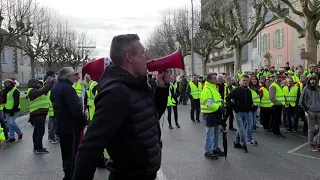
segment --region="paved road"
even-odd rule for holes
[[[229,180],[246,180],[250,179],[255,180],[288,180],[297,179],[301,180],[320,179],[320,153],[312,153],[307,150],[307,146],[301,146],[306,143],[306,138],[298,135],[287,134],[286,139],[278,139],[265,134],[260,127],[253,137],[259,142],[259,147],[249,147],[249,153],[245,154],[240,150],[232,149],[232,143],[236,132],[228,132],[229,146],[229,155],[227,160],[221,158],[218,160],[208,160],[204,158],[204,128],[201,123],[193,124],[189,118],[189,106],[179,106],[179,120],[181,125],[181,129],[177,129],[169,130],[166,121],[164,124],[162,134],[164,144],[163,153],[163,161],[161,170],[159,173],[159,180],[210,180],[214,179]],[[14,144],[5,150],[0,151],[0,179],[9,180],[53,180],[62,179],[62,172],[59,144],[49,144],[45,136],[44,143],[50,153],[46,155],[37,155],[32,152],[32,127],[26,123],[28,117],[22,117],[20,120],[20,125],[23,129],[25,137],[22,141]],[[95,176],[97,180],[107,179],[108,172],[105,170],[98,170]]]

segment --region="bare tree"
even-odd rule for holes
[[[201,23],[201,28],[208,31],[212,33],[217,37],[221,38],[225,48],[229,50],[233,49],[234,53],[234,72],[241,71],[241,66],[240,64],[242,52],[243,47],[247,44],[250,43],[265,26],[266,25],[274,20],[274,18],[270,18],[269,20],[266,20],[266,16],[268,11],[262,2],[257,2],[260,0],[253,0],[250,4],[252,11],[251,15],[248,19],[247,4],[241,1],[235,0],[227,0],[222,4],[221,1],[211,0],[211,3],[220,4],[220,5],[212,6],[209,13],[210,13],[212,20],[211,22],[205,22]],[[250,25],[248,28],[248,23]]]
[[[278,4],[271,0],[263,0],[266,6],[273,14],[279,18],[285,23],[294,28],[298,33],[300,38],[305,38],[306,44],[306,52],[317,52],[317,45],[320,38],[320,32],[316,29],[320,18],[320,0],[278,0]],[[291,12],[300,18],[304,20],[304,25],[300,25],[294,18],[294,16],[287,16],[288,12],[282,10],[280,4],[285,4],[289,9],[290,7]],[[316,64],[317,57],[313,57],[312,63]],[[316,53],[313,54],[316,56]]]
[[[30,57],[31,74],[31,78],[35,78],[35,65],[36,61],[39,61],[39,59],[43,50],[48,43],[49,42],[50,32],[48,29],[50,26],[50,19],[51,21],[50,13],[47,9],[40,7],[35,3],[34,2],[34,6],[33,10],[34,12],[29,18],[28,16],[29,21],[33,22],[34,25],[32,29],[31,34],[34,36],[23,36],[19,40],[17,44],[17,47],[22,50],[25,54],[26,55]]]
[[[33,35],[30,32],[32,28],[31,23],[27,18],[28,17],[32,14],[31,6],[32,2],[32,0],[1,0],[0,3],[0,52],[1,54],[5,47],[13,46],[21,36],[28,35],[26,36]],[[0,80],[2,80],[2,60],[0,55],[1,62],[0,63]],[[2,83],[1,82],[0,87],[1,88],[2,87]]]
[[[196,34],[195,39],[194,49],[196,53],[200,55],[202,58],[202,71],[205,76],[207,73],[207,64],[210,58],[210,54],[214,51],[212,50],[218,50],[223,49],[222,43],[222,40],[215,36],[214,35],[213,33],[202,30],[200,30],[200,32]]]

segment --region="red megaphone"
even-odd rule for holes
[[[147,63],[147,68],[149,72],[157,71],[162,72],[167,70],[168,69],[175,68],[179,69],[184,70],[184,63],[183,58],[179,50],[177,50],[177,51],[169,55],[158,59],[152,60]]]

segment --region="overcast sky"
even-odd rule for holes
[[[44,5],[54,9],[60,13],[60,15],[66,17],[69,21],[72,27],[78,30],[86,32],[92,39],[96,41],[96,45],[99,52],[99,57],[109,56],[109,48],[113,36],[126,33],[137,33],[140,37],[143,45],[155,26],[159,24],[161,20],[161,15],[166,9],[170,9],[182,7],[186,5],[190,5],[191,0],[38,0]]]

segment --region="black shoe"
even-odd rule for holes
[[[36,154],[47,154],[50,152],[48,151],[44,148],[41,149],[35,151]]]
[[[246,144],[252,146],[257,146],[258,144],[258,142],[256,141],[252,141]]]
[[[247,146],[245,144],[242,148],[244,153],[248,153]]]
[[[172,125],[169,125],[169,129],[173,129]]]
[[[190,120],[194,123],[195,123],[195,120],[193,119]]]
[[[204,158],[211,159],[218,159],[218,156],[217,155],[212,153],[206,152],[204,156],[206,157]]]
[[[229,128],[230,131],[237,131],[237,129],[236,129],[232,127],[233,128]]]
[[[180,128],[180,126],[177,122],[176,127],[179,128]]]
[[[285,130],[285,133],[292,132],[292,129],[289,128]]]
[[[220,148],[216,148],[218,149],[213,150],[213,154],[217,155],[218,156],[224,156],[225,155],[224,152],[222,152]]]
[[[284,135],[280,133],[278,136],[281,138],[285,138],[285,136]]]
[[[196,120],[198,123],[202,121],[198,120],[200,119]]]
[[[235,143],[235,141],[233,147],[239,149],[243,148],[241,147],[243,146],[239,143]]]

